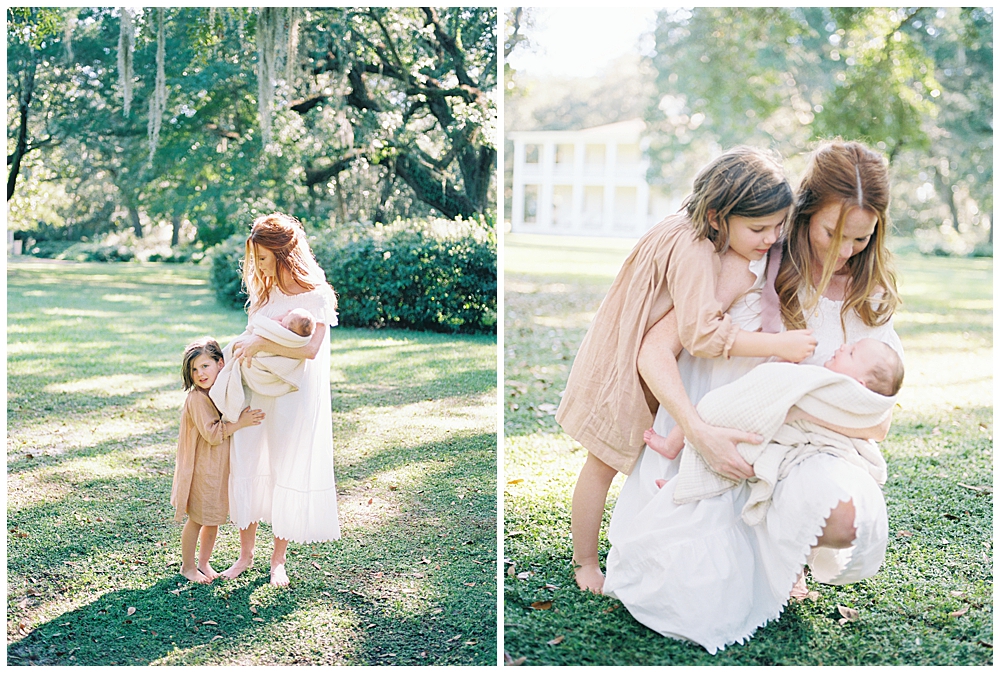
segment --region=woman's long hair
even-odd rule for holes
[[[832,278],[847,214],[856,207],[876,214],[876,224],[871,239],[863,250],[849,258],[845,265],[849,278],[841,314],[841,324],[846,334],[845,315],[854,310],[865,324],[872,327],[884,324],[890,319],[900,302],[890,253],[886,244],[889,225],[888,210],[890,196],[888,168],[883,157],[863,144],[836,139],[819,147],[813,154],[799,188],[789,230],[784,242],[782,259],[775,283],[783,321],[788,330],[806,328],[806,316],[815,309]],[[810,238],[810,222],[814,213],[832,204],[840,204],[840,211],[827,259],[823,260],[819,283],[814,282],[815,265]],[[871,297],[880,291],[882,296],[876,300]]]
[[[242,269],[243,285],[248,296],[247,309],[251,315],[268,302],[274,285],[287,294],[292,294],[288,281],[308,291],[327,283],[325,274],[314,258],[301,223],[293,217],[279,212],[258,217],[253,223],[250,235],[247,239]],[[276,263],[275,276],[271,278],[262,275],[257,265],[258,245],[274,253]]]

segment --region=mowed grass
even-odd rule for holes
[[[573,581],[569,527],[572,489],[587,452],[562,432],[553,417],[576,351],[598,306],[635,241],[508,235],[505,240],[504,452],[505,653],[526,665],[858,665],[988,665],[992,663],[992,433],[992,260],[912,257],[896,258],[904,304],[894,320],[906,351],[907,374],[890,435],[881,446],[890,470],[884,490],[889,512],[890,537],[884,567],[874,578],[841,588],[810,582],[819,599],[789,606],[780,619],[759,630],[747,645],[734,645],[713,657],[697,645],[663,637],[636,622],[618,600],[578,592]],[[618,475],[609,494],[601,540],[602,565],[609,547],[605,533],[624,476]],[[841,624],[838,605],[858,610],[860,620]]]
[[[207,334],[225,344],[245,328],[245,312],[219,307],[207,282],[207,267],[128,264],[65,264],[25,261],[8,264],[7,603],[9,665],[493,664],[496,658],[496,339],[336,328],[331,332],[334,451],[343,539],[332,543],[289,546],[290,589],[277,590],[269,585],[270,528],[260,527],[255,566],[237,580],[196,587],[179,576],[181,524],[175,523],[169,501],[181,404],[180,357],[187,342]],[[212,564],[225,569],[239,554],[238,530],[222,525]]]

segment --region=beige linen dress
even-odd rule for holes
[[[182,521],[185,513],[195,522],[207,526],[226,524],[229,509],[228,488],[230,461],[230,438],[224,435],[224,424],[218,411],[206,391],[196,387],[187,395],[181,416],[175,472],[170,503],[175,507],[175,520]]]
[[[672,308],[676,309],[679,337],[686,351],[701,358],[727,357],[738,330],[715,295],[721,261],[712,241],[698,237],[687,214],[671,215],[648,231],[631,252],[598,310],[574,361],[556,417],[563,430],[606,464],[629,475],[644,446],[643,432],[651,427],[659,404],[641,378],[636,365],[643,335]]]

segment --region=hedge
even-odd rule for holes
[[[391,327],[427,331],[496,334],[497,270],[495,230],[476,221],[413,220],[386,225],[351,225],[310,237],[310,246],[338,296],[340,325],[373,328]],[[245,298],[241,291],[238,262],[243,257],[245,236],[241,234],[230,238],[212,250],[210,278],[221,303],[230,306],[243,306]]]

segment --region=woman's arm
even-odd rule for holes
[[[263,351],[271,354],[298,359],[314,359],[318,353],[325,335],[326,324],[317,322],[313,333],[309,342],[303,346],[296,348],[285,347],[257,335],[253,335],[234,344],[233,349],[233,356],[239,359],[245,366],[250,366],[253,357],[258,353]]]
[[[714,471],[735,481],[752,477],[754,473],[751,465],[745,461],[736,448],[737,442],[758,443],[762,440],[755,434],[737,430],[712,426],[703,421],[690,401],[681,381],[676,359],[681,350],[681,343],[677,331],[676,314],[671,310],[646,333],[640,346],[638,358],[638,368],[643,380],[657,399],[677,422],[686,437]]]

